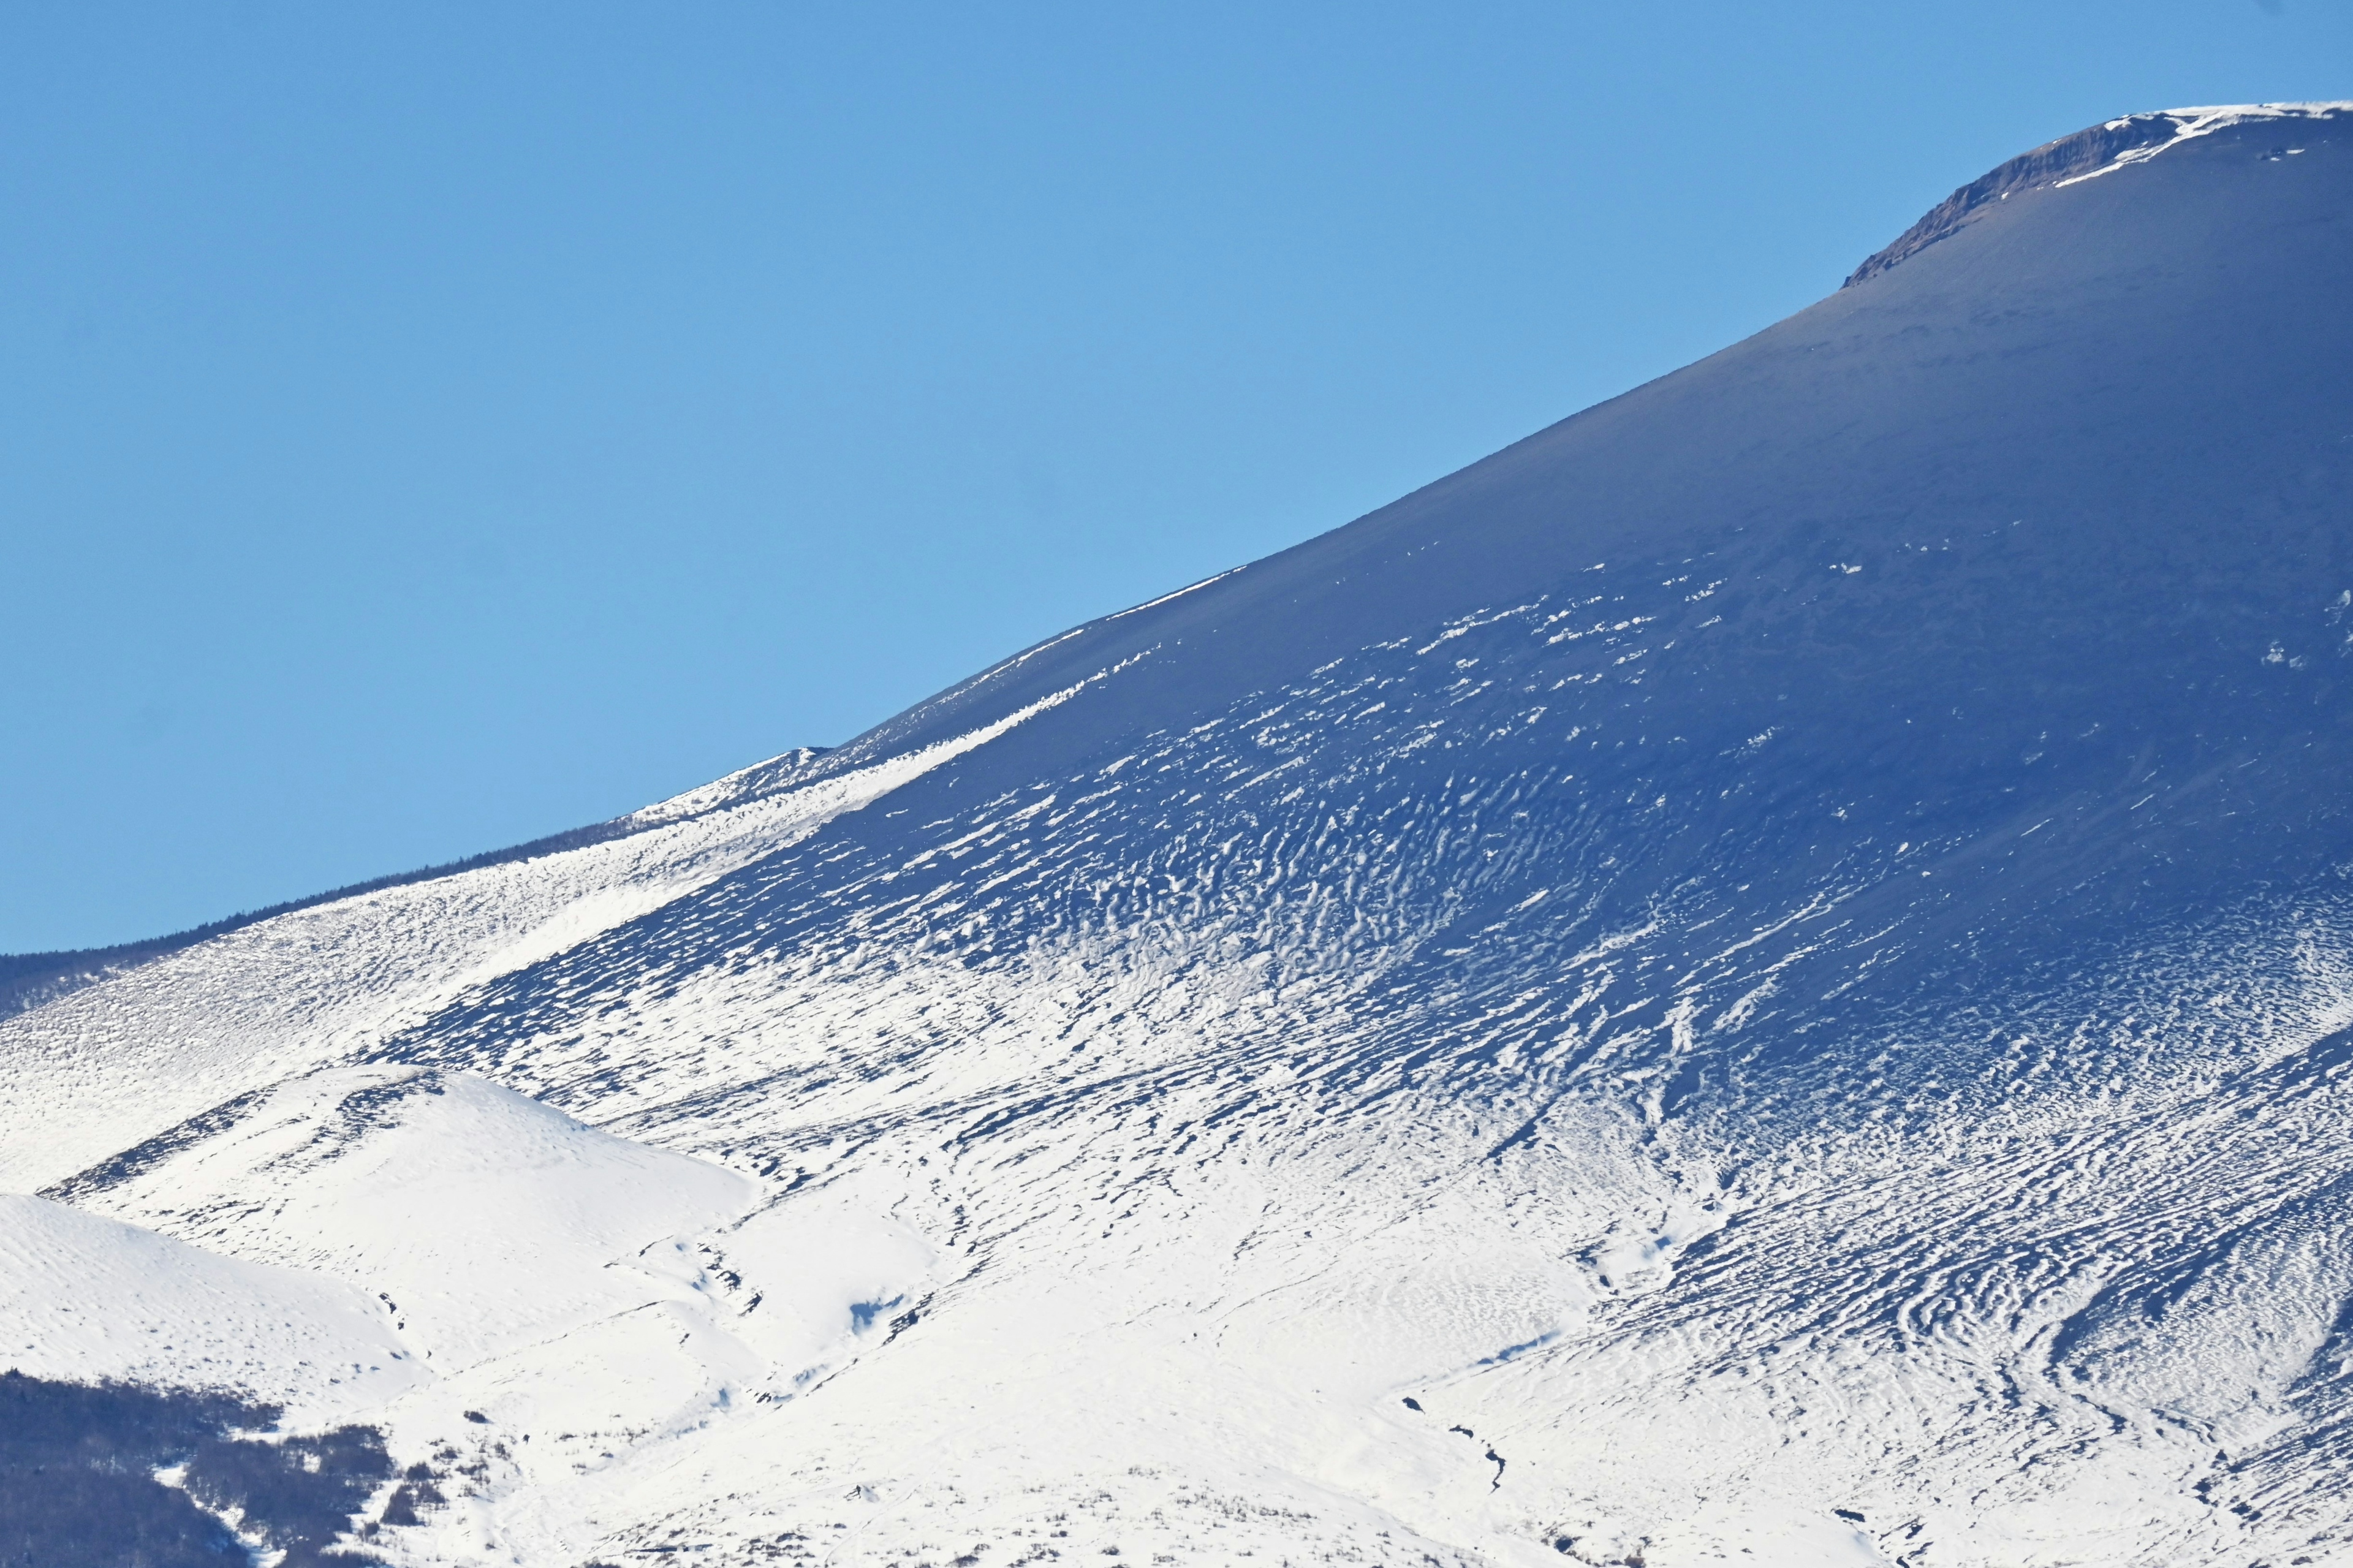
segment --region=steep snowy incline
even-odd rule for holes
[[[1238,1561],[1988,1563],[2353,1561],[2353,110],[2326,105],[2137,116],[2049,146],[1974,184],[1823,303],[1708,360],[1567,421],[1343,530],[1038,647],[839,749],[726,779],[573,849],[280,916],[0,1021],[0,1179],[254,1267],[298,1268],[403,1303],[439,1378],[378,1406],[396,1457],[431,1466],[449,1502],[371,1542],[399,1563],[848,1562]],[[421,1239],[420,1198],[449,1192],[468,1224]]]
[[[122,1147],[125,1130],[152,1135],[259,1082],[334,1060],[490,978],[545,958],[650,910],[799,838],[1066,699],[1052,692],[959,736],[902,750],[863,766],[810,752],[795,752],[607,825],[611,835],[581,847],[376,890],[269,920],[132,969],[97,990],[70,991],[27,1016],[0,1020],[0,1098],[42,1110],[12,1125],[0,1151],[0,1182],[26,1188],[58,1180]]]

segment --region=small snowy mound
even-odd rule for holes
[[[33,1196],[0,1195],[0,1364],[34,1377],[84,1382],[106,1380],[227,1392],[288,1408],[288,1420],[301,1425],[384,1405],[432,1376],[406,1347],[381,1303],[344,1279],[222,1257],[152,1232]]]

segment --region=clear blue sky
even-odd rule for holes
[[[2114,113],[2194,103],[2353,96],[2353,6],[2340,0],[1946,5],[13,5],[0,19],[0,952],[108,943],[607,817],[796,744],[836,742],[1025,643],[1332,527],[1543,425],[1719,347],[1809,303],[1952,188],[2014,153]]]

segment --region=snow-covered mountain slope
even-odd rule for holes
[[[322,1423],[379,1407],[430,1378],[392,1330],[384,1306],[353,1284],[313,1274],[232,1260],[153,1233],[29,1196],[0,1195],[0,1358],[28,1376],[241,1388],[288,1405],[297,1423]]]
[[[2120,121],[2006,165],[1812,310],[1313,542],[1041,645],[841,748],[748,771],[566,848],[301,910],[156,959],[0,1022],[0,1183],[28,1193],[7,1224],[135,1225],[160,1273],[240,1268],[238,1290],[363,1291],[417,1381],[371,1393],[366,1416],[446,1501],[385,1521],[367,1549],[396,1563],[1037,1562],[1085,1555],[1186,1562],[2110,1563],[2353,1562],[2352,1341],[2353,729],[2353,108],[2304,105]],[[209,1325],[171,1331],[227,1343],[241,1321],[225,1286]],[[88,1375],[175,1373],[89,1351]]]

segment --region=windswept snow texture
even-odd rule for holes
[[[834,752],[785,757],[561,848],[294,911],[121,971],[0,1022],[0,1235],[45,1270],[0,1303],[27,1371],[228,1387],[380,1430],[407,1476],[366,1542],[393,1563],[1152,1563],[2121,1564],[2353,1563],[2353,109],[2306,106],[2139,117],[2020,174],[1809,311],[1304,545],[1045,643]]]

